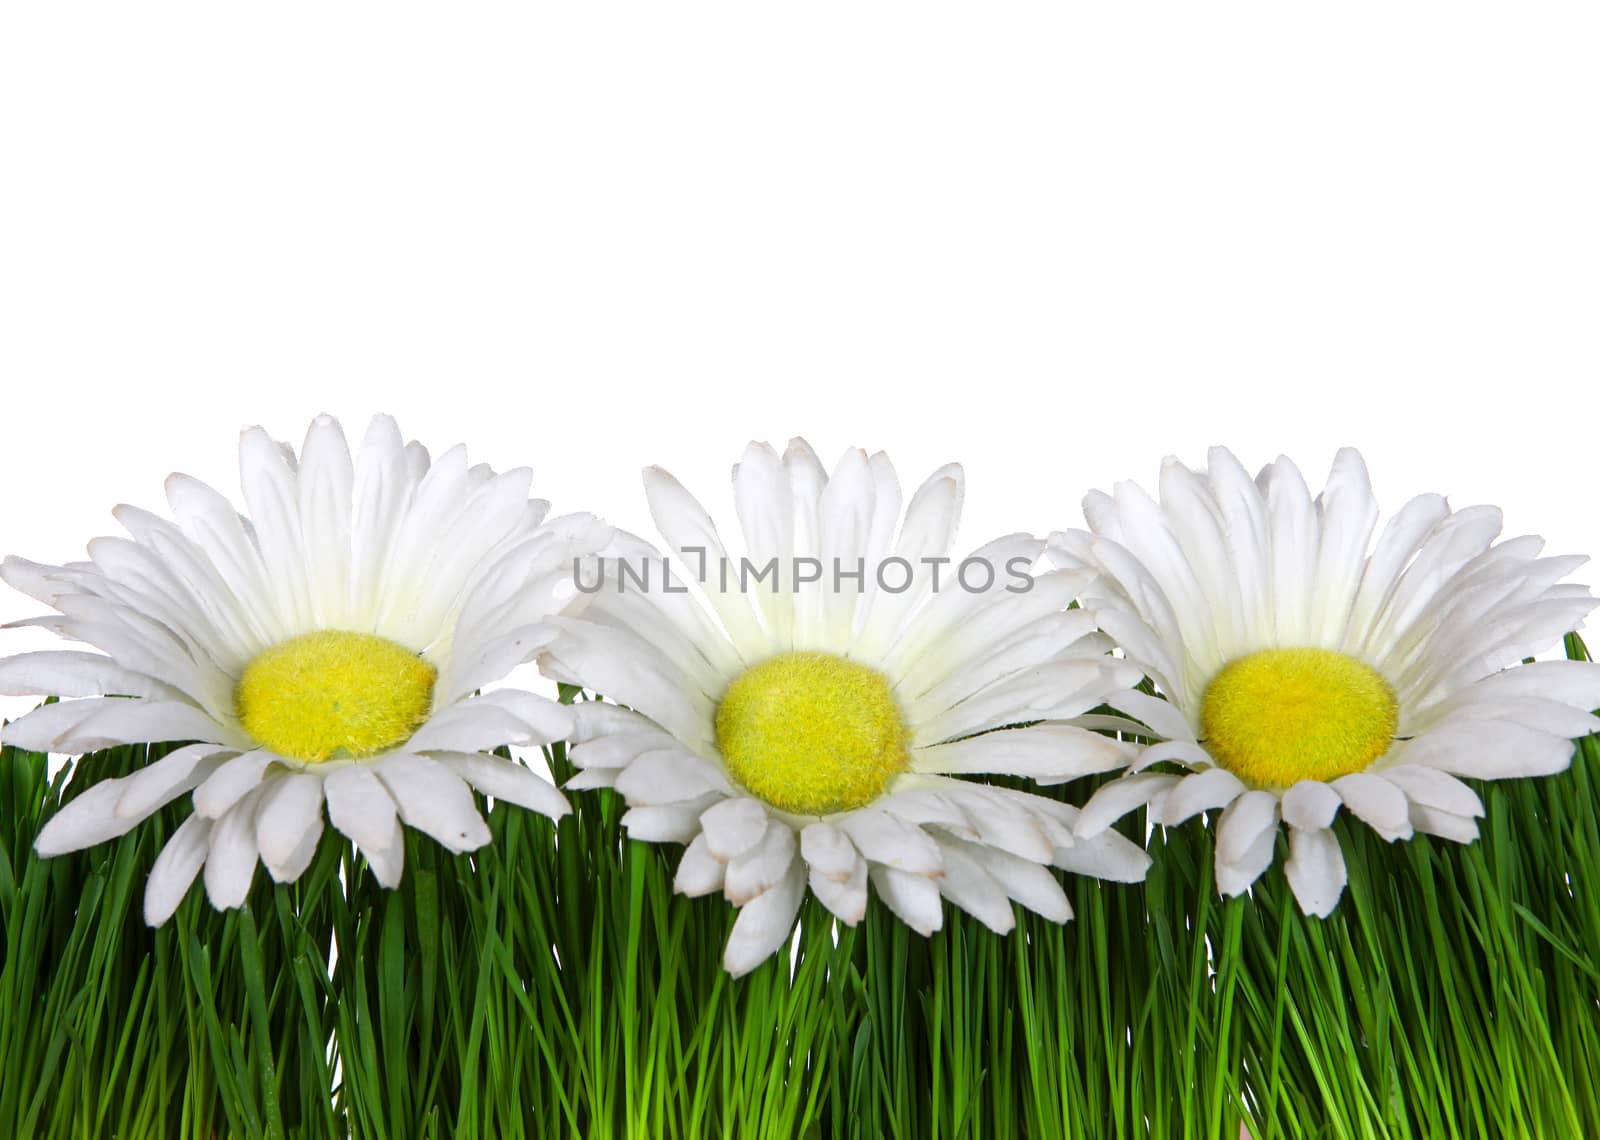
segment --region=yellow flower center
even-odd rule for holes
[[[236,712],[245,731],[267,749],[282,756],[308,762],[371,756],[406,741],[430,714],[436,669],[416,654],[395,642],[370,634],[339,631],[321,631],[292,638],[262,652],[246,666],[235,691]]]
[[[1325,780],[1364,770],[1388,749],[1398,724],[1398,701],[1389,683],[1371,667],[1344,654],[1320,648],[1266,649],[1229,662],[1210,682],[1201,701],[1201,727],[1205,748],[1219,764],[1257,787],[1287,787],[1302,779]]]
[[[892,778],[908,769],[910,736],[886,678],[880,672],[837,655],[819,652],[794,652],[777,655],[747,670],[730,685],[715,711],[716,744],[731,775],[752,794],[785,811],[803,815],[822,815],[859,808],[880,796]]]

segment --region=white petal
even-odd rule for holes
[[[716,793],[709,793],[694,800],[665,805],[635,807],[623,812],[620,822],[632,840],[655,843],[689,843],[701,833],[700,815],[710,806],[722,798]]]
[[[1218,767],[1194,773],[1183,778],[1165,797],[1159,819],[1154,821],[1168,827],[1175,827],[1201,812],[1225,808],[1247,790],[1245,784],[1226,769]]]
[[[1353,773],[1334,780],[1331,785],[1351,812],[1366,823],[1388,841],[1407,838],[1412,834],[1407,796],[1399,787],[1380,776],[1369,773]]]
[[[403,875],[405,848],[404,829],[397,814],[391,818],[388,840],[382,844],[361,849],[380,885],[388,889],[397,888]]]
[[[1413,801],[1410,807],[1411,823],[1416,831],[1464,844],[1474,842],[1478,837],[1478,827],[1475,819],[1426,806]]]
[[[1600,730],[1600,720],[1589,712],[1548,697],[1529,695],[1508,696],[1496,695],[1479,685],[1470,685],[1451,698],[1433,705],[1413,718],[1413,726],[1427,731],[1446,725],[1453,729],[1484,721],[1505,720],[1534,730],[1569,739],[1581,738]]]
[[[252,791],[216,821],[211,831],[209,849],[205,864],[204,881],[207,893],[214,907],[221,910],[242,906],[248,895],[258,858],[255,834],[255,811],[260,798],[260,791]]]
[[[92,716],[98,711],[97,706],[110,698],[64,701],[39,707],[0,727],[0,740],[8,747],[39,753],[48,753],[55,750],[57,739],[73,727]]]
[[[1079,835],[1088,838],[1101,833],[1124,816],[1167,792],[1178,783],[1179,777],[1164,774],[1146,773],[1115,779],[1103,785],[1093,794],[1080,813],[1075,829]]]
[[[156,859],[148,879],[144,899],[144,916],[147,924],[154,927],[164,924],[175,911],[206,859],[212,827],[212,822],[191,813],[172,835]]]
[[[1504,670],[1471,686],[1470,693],[1505,697],[1528,696],[1557,700],[1572,707],[1587,711],[1600,708],[1600,663],[1562,660],[1532,662]]]
[[[168,477],[165,488],[178,528],[143,513],[120,507],[116,513],[142,548],[150,551],[182,579],[190,593],[229,630],[230,639],[248,638],[259,648],[270,630],[283,628],[256,543],[235,506],[212,487],[180,473]],[[120,570],[96,550],[96,560],[111,574]],[[203,604],[208,595],[213,604]]]
[[[934,880],[924,875],[905,872],[875,862],[869,869],[869,876],[876,893],[902,921],[923,936],[929,936],[942,927],[942,909],[939,890]]]
[[[704,830],[708,850],[720,860],[729,861],[749,851],[763,836],[766,831],[770,817],[766,807],[759,801],[746,796],[728,799],[722,799],[704,811],[699,820]]]
[[[581,686],[637,710],[681,740],[693,746],[712,745],[713,699],[699,689],[685,673],[639,636],[592,622],[568,618],[552,619],[563,633],[539,661],[545,674]]]
[[[298,510],[308,557],[307,583],[317,621],[326,627],[343,620],[349,608],[352,496],[354,476],[352,461],[342,428],[332,416],[318,415],[310,425],[299,457]]]
[[[115,806],[116,814],[129,820],[141,820],[182,794],[198,786],[232,754],[212,744],[201,743],[185,746],[175,750],[154,763],[132,773],[120,782],[121,794]]]
[[[237,755],[221,765],[195,790],[194,801],[195,812],[207,818],[219,819],[226,813],[244,796],[260,785],[265,771],[279,759],[273,754],[262,749]]]
[[[403,859],[403,839],[394,801],[385,787],[367,766],[353,764],[339,768],[328,775],[323,784],[329,820],[336,829],[351,839],[367,858],[384,886],[395,886],[398,881],[398,861]]]
[[[429,754],[431,758],[447,766],[483,794],[559,820],[571,810],[565,796],[548,780],[542,778],[526,765],[499,757],[480,753],[441,752]]]
[[[562,786],[565,791],[589,790],[614,787],[619,769],[595,768],[578,772]]]
[[[686,558],[690,571],[699,569],[701,556],[708,562],[705,595],[737,646],[761,644],[764,639],[747,596],[736,592],[724,593],[717,587],[720,562],[728,557],[713,522],[698,501],[670,474],[657,466],[644,470],[644,480],[649,508],[657,529],[667,541],[673,553]],[[686,550],[701,550],[701,555],[681,553]]]
[[[1454,776],[1436,769],[1401,765],[1382,771],[1381,777],[1401,790],[1412,803],[1461,817],[1480,818],[1485,814],[1481,800],[1473,789]]]
[[[840,816],[835,823],[851,840],[869,862],[921,875],[937,874],[941,868],[939,845],[919,827],[884,811],[865,809]]]
[[[1343,448],[1338,452],[1318,504],[1321,516],[1320,543],[1312,605],[1321,622],[1313,617],[1312,644],[1335,644],[1345,631],[1364,571],[1366,551],[1380,513],[1363,460],[1354,448]]]
[[[1108,830],[1089,838],[1079,838],[1072,845],[1058,848],[1052,861],[1054,866],[1073,873],[1109,881],[1129,883],[1143,881],[1153,861],[1143,847],[1115,831]]]
[[[1021,728],[995,731],[953,742],[914,750],[912,757],[913,771],[945,774],[1011,774],[1030,778],[1040,782],[1060,782],[1123,767],[1130,756],[1128,744],[1067,724],[1043,723]]]
[[[1275,602],[1275,624],[1278,638],[1286,644],[1311,643],[1312,633],[1309,627],[1310,609],[1307,602],[1315,587],[1315,569],[1319,555],[1320,527],[1315,507],[1301,473],[1287,457],[1281,457],[1264,469],[1258,480],[1267,498],[1270,538],[1272,596]]]
[[[1084,714],[1138,678],[1133,667],[1112,658],[1062,658],[997,681],[948,710],[914,725],[914,745],[920,747],[942,743],[952,739],[1035,720],[1067,720]]]
[[[1277,827],[1273,826],[1261,831],[1254,841],[1236,862],[1223,862],[1219,853],[1215,860],[1215,880],[1219,893],[1228,897],[1238,896],[1248,889],[1270,865],[1274,856],[1278,831]]]
[[[1208,753],[1197,742],[1180,740],[1157,742],[1144,748],[1128,766],[1129,773],[1139,773],[1163,761],[1176,763],[1196,772],[1213,770],[1214,763]]]
[[[936,785],[928,787],[908,786],[903,779],[897,784],[898,789],[876,801],[876,806],[909,822],[921,825],[935,825],[944,831],[970,839],[980,839],[980,833],[973,820],[956,801],[970,797],[970,790],[980,785],[952,780],[947,782],[954,786],[947,790]]]
[[[903,629],[906,617],[925,597],[930,585],[931,569],[922,559],[945,557],[951,552],[960,515],[964,491],[964,474],[959,464],[949,464],[933,473],[915,493],[906,509],[894,554],[907,560],[913,567],[913,578],[907,589],[900,594],[876,593],[860,642],[863,652],[881,654]]]
[[[448,677],[440,681],[439,700],[453,702],[504,678],[520,665],[529,662],[551,643],[559,632],[554,626],[542,622],[520,626],[481,642],[466,644],[467,632],[458,628],[449,664]]]
[[[953,847],[965,854],[974,861],[1003,888],[1007,895],[1029,909],[1054,922],[1066,922],[1072,917],[1073,911],[1060,884],[1050,871],[1036,863],[1002,851],[958,840],[945,843],[947,849]]]
[[[794,608],[793,601],[794,503],[788,474],[775,450],[769,444],[752,442],[734,469],[733,478],[736,506],[751,561],[759,567],[776,558],[780,567],[777,588],[772,591],[762,590],[756,595],[766,625],[775,645],[792,645]]]
[[[1048,863],[1060,841],[1050,833],[1050,825],[1028,806],[1033,797],[969,782],[945,779],[940,796],[957,806],[968,827],[947,827],[952,834],[965,838],[974,838],[983,844],[1040,863]]]
[[[944,873],[937,882],[938,891],[956,906],[976,918],[998,934],[1008,934],[1015,924],[1015,918],[1009,897],[999,883],[974,860],[952,845],[943,851]]]
[[[841,565],[848,568],[854,565],[854,560],[868,555],[877,490],[872,464],[866,452],[858,448],[850,448],[842,455],[822,490],[818,503],[820,553],[825,566]],[[864,584],[851,579],[834,582],[834,588],[825,590],[822,597],[828,642],[835,644],[851,635]]]
[[[576,726],[576,717],[571,707],[545,697],[518,689],[500,689],[481,695],[473,703],[481,702],[505,709],[529,727],[532,743],[543,744],[570,738]]]
[[[379,597],[379,585],[389,549],[415,486],[406,468],[403,439],[393,418],[380,415],[371,419],[355,460],[351,516],[352,594],[364,624],[370,626]]]
[[[314,830],[320,835],[322,824],[323,780],[320,775],[309,772],[287,772],[264,784],[255,823],[257,844],[263,861],[271,871],[289,866],[302,845],[308,831]],[[274,877],[280,881],[289,881],[275,872]]]
[[[56,597],[69,588],[58,579],[64,567],[41,564],[16,556],[6,556],[0,563],[0,581],[46,605],[54,606]]]
[[[545,743],[523,719],[510,710],[483,699],[467,701],[439,710],[410,738],[405,747],[413,752],[449,751],[468,752],[492,750],[499,747],[535,745]]]
[[[39,855],[47,858],[86,848],[122,835],[138,823],[139,819],[118,816],[114,810],[124,787],[121,780],[107,779],[99,782],[71,800],[47,822],[36,837],[35,848]]]
[[[679,862],[674,879],[674,891],[690,897],[698,897],[720,890],[723,886],[727,865],[710,854],[705,844],[704,835],[699,835],[689,844]]]
[[[713,791],[729,796],[737,794],[728,779],[711,763],[681,750],[663,750],[643,754],[619,774],[614,785],[630,804],[644,804],[678,802]]]
[[[1342,802],[1338,793],[1325,782],[1311,780],[1302,780],[1285,791],[1281,801],[1281,811],[1283,820],[1292,827],[1313,831],[1325,830],[1330,827]]]
[[[295,472],[288,465],[283,450],[259,426],[240,433],[240,479],[258,549],[270,581],[279,621],[288,627],[302,630],[316,627],[306,575],[309,560],[303,543]]]
[[[850,848],[851,863],[850,870],[840,877],[833,877],[812,866],[809,875],[809,886],[820,902],[841,921],[850,926],[858,924],[865,915],[868,899],[868,863]]]
[[[762,838],[750,849],[728,863],[723,888],[725,897],[736,906],[740,906],[777,885],[789,872],[797,857],[797,846],[795,834],[788,824],[773,819],[767,826]]]
[[[1245,793],[1233,802],[1223,814],[1217,826],[1217,858],[1221,863],[1236,864],[1244,860],[1261,835],[1276,828],[1279,816],[1278,798],[1267,791],[1253,790]]]
[[[1352,608],[1349,630],[1344,647],[1348,651],[1358,651],[1370,644],[1369,633],[1374,632],[1374,623],[1382,606],[1390,597],[1400,573],[1435,526],[1449,514],[1448,504],[1440,495],[1426,494],[1412,499],[1386,525],[1365,567],[1357,598]]]
[[[830,822],[818,821],[806,826],[800,833],[800,846],[802,857],[817,874],[836,882],[842,882],[853,875],[861,857],[846,834]]]
[[[1397,756],[1403,764],[1432,767],[1468,778],[1493,779],[1548,775],[1567,770],[1574,750],[1572,740],[1505,722],[1483,722],[1431,732],[1407,743]]]
[[[1330,830],[1305,830],[1292,827],[1290,835],[1290,854],[1285,868],[1288,881],[1303,913],[1325,918],[1339,901],[1347,881],[1346,866],[1336,837]]]
[[[964,620],[949,629],[938,641],[938,651],[906,662],[906,671],[897,678],[897,688],[903,696],[939,694],[939,708],[946,707],[1010,673],[1038,665],[1086,644],[1097,628],[1094,616],[1084,609],[1066,610],[1088,579],[1085,573],[1073,570],[1054,570],[1032,577],[1030,587],[1017,594],[1004,587],[992,588],[974,601]],[[1072,654],[1087,657],[1087,651]]]
[[[1222,522],[1221,529],[1230,553],[1228,562],[1237,581],[1241,606],[1237,618],[1238,629],[1255,629],[1270,624],[1270,595],[1265,587],[1269,563],[1269,522],[1266,505],[1258,487],[1234,455],[1225,448],[1213,446],[1207,454],[1207,474]]]
[[[75,651],[41,651],[21,654],[0,660],[0,695],[30,696],[87,697],[108,695],[137,696],[171,695],[173,691],[145,676],[123,668],[108,657],[98,654]]]
[[[990,647],[966,640],[968,632],[982,635],[986,626],[974,618],[990,606],[1011,597],[995,584],[978,593],[958,588],[959,566],[968,562],[1006,568],[1018,559],[1031,566],[1045,545],[1032,535],[1018,533],[999,537],[944,569],[939,588],[929,596],[924,605],[910,612],[883,663],[890,676],[911,678],[914,682],[907,692],[913,695],[959,666],[970,666],[993,651]]]
[[[758,966],[787,942],[805,890],[806,878],[801,864],[796,860],[780,882],[742,908],[730,934],[723,957],[724,968],[734,977],[741,976]]]
[[[222,738],[222,729],[209,715],[193,705],[171,700],[120,699],[101,702],[95,713],[64,733],[55,742],[52,750],[69,753],[89,752],[129,743],[155,743],[184,740],[216,741]]]
[[[448,849],[457,853],[474,850],[490,841],[492,834],[480,815],[473,795],[466,783],[449,768],[424,757],[405,753],[396,753],[375,764],[377,775],[388,789],[405,823],[426,833]]]
[[[569,759],[577,766],[583,768],[624,768],[644,753],[677,746],[671,735],[656,729],[646,731],[621,731],[584,740],[569,750]]]
[[[1183,713],[1169,701],[1131,689],[1108,697],[1107,703],[1146,725],[1159,737],[1171,741],[1194,741],[1194,733]]]

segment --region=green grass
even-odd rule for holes
[[[403,888],[387,893],[332,833],[300,883],[276,887],[260,872],[247,909],[217,915],[195,889],[166,928],[150,932],[139,913],[145,874],[187,805],[176,806],[118,842],[47,862],[32,855],[31,839],[62,798],[147,761],[142,748],[90,755],[51,785],[41,756],[5,749],[0,773],[0,1136],[37,1137],[731,1137],[1237,1137],[1242,1120],[1259,1137],[1599,1137],[1600,1121],[1600,745],[1590,738],[1564,776],[1480,787],[1488,812],[1480,842],[1465,848],[1428,838],[1390,846],[1363,828],[1338,825],[1351,870],[1347,897],[1326,922],[1299,915],[1277,865],[1245,899],[1220,901],[1210,881],[1210,833],[1196,823],[1152,838],[1155,867],[1144,885],[1066,881],[1078,918],[1064,929],[1026,915],[1005,939],[948,910],[946,930],[924,941],[875,904],[859,929],[842,929],[808,901],[794,954],[733,982],[718,964],[733,912],[718,898],[687,900],[669,892],[676,850],[625,842],[611,793],[582,793],[561,825],[498,805],[489,816],[495,842],[461,858],[410,836]],[[1081,803],[1087,784],[1059,793]]]

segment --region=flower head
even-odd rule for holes
[[[1502,515],[1486,505],[1453,511],[1439,495],[1421,495],[1407,504],[1370,545],[1379,512],[1361,456],[1349,448],[1338,453],[1324,491],[1314,500],[1294,464],[1281,457],[1252,481],[1231,453],[1217,447],[1200,473],[1169,459],[1161,472],[1159,503],[1132,483],[1086,497],[1088,529],[1051,536],[1057,564],[1096,576],[1081,598],[1101,626],[1154,681],[1161,698],[1135,692],[1114,694],[1109,702],[1162,739],[1090,800],[1079,819],[1079,834],[1093,835],[1130,810],[1148,803],[1152,821],[1173,826],[1201,812],[1217,811],[1216,882],[1225,895],[1242,893],[1272,863],[1280,821],[1289,828],[1288,881],[1305,912],[1326,916],[1342,895],[1347,871],[1331,823],[1343,808],[1392,842],[1422,832],[1466,843],[1475,838],[1483,804],[1462,778],[1494,779],[1555,773],[1570,763],[1574,739],[1599,729],[1600,665],[1565,660],[1520,664],[1577,626],[1595,603],[1585,588],[1560,582],[1583,558],[1540,558],[1541,540],[1526,536],[1496,543]]]
[[[1073,836],[1076,809],[1055,800],[967,779],[982,772],[1058,781],[1122,766],[1129,756],[1124,744],[1072,723],[1140,676],[1113,656],[1087,614],[1066,608],[1088,577],[1075,571],[1030,575],[1044,542],[1023,534],[996,539],[965,559],[950,558],[964,485],[959,467],[939,469],[902,508],[900,485],[886,456],[848,450],[830,475],[802,440],[781,456],[766,444],[752,444],[734,470],[733,487],[746,550],[730,555],[708,514],[671,475],[654,467],[644,474],[650,509],[674,560],[638,539],[621,538],[580,615],[560,620],[563,632],[541,658],[548,674],[617,701],[580,703],[573,761],[582,769],[568,787],[613,787],[630,804],[624,822],[634,839],[686,844],[675,886],[691,896],[719,892],[740,910],[723,961],[735,975],[750,970],[784,944],[807,888],[840,920],[854,924],[864,915],[870,886],[908,925],[925,934],[941,927],[943,897],[1001,932],[1013,925],[1011,899],[1060,922],[1072,912],[1050,865],[1113,879],[1140,879],[1149,863],[1142,849],[1112,832],[1084,841]]]
[[[553,816],[566,811],[565,800],[544,778],[488,750],[557,741],[573,728],[570,709],[514,688],[485,692],[556,634],[549,620],[572,595],[571,559],[595,553],[610,531],[588,515],[544,521],[548,504],[528,498],[529,473],[470,466],[459,446],[434,461],[387,417],[376,417],[353,458],[334,419],[313,422],[299,456],[255,427],[241,436],[240,467],[248,517],[208,486],[179,474],[166,483],[174,522],[128,506],[114,512],[130,537],[95,539],[87,561],[55,567],[8,558],[0,577],[56,611],[30,621],[98,650],[29,652],[0,661],[0,693],[63,696],[6,727],[8,745],[73,755],[123,744],[187,742],[127,777],[101,781],[73,799],[44,826],[35,845],[47,857],[119,837],[161,807],[192,790],[194,809],[159,855],[147,888],[144,912],[153,925],[169,917],[202,867],[208,895],[218,908],[242,905],[259,859],[278,882],[296,879],[310,863],[327,818],[363,852],[380,882],[391,887],[401,879],[404,823],[455,851],[472,850],[490,839],[471,788]]]

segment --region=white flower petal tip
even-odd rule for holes
[[[113,512],[128,536],[93,540],[88,561],[48,567],[9,557],[0,565],[0,577],[55,611],[27,622],[89,648],[27,653],[0,660],[0,693],[48,693],[61,698],[4,728],[5,744],[42,752],[80,753],[118,746],[184,742],[161,761],[77,796],[40,832],[39,852],[54,855],[119,836],[167,802],[193,790],[196,822],[176,835],[147,890],[147,916],[164,922],[202,868],[208,895],[219,908],[241,904],[259,860],[278,882],[298,878],[317,848],[325,796],[330,822],[353,838],[382,884],[398,883],[405,858],[402,819],[455,851],[473,850],[491,837],[468,788],[558,819],[571,809],[559,791],[532,773],[482,754],[506,745],[542,745],[574,735],[578,714],[546,698],[496,685],[560,634],[555,622],[571,600],[573,567],[613,542],[613,530],[590,515],[547,520],[548,503],[529,497],[529,473],[471,466],[462,447],[433,459],[422,445],[406,443],[392,419],[377,415],[354,450],[336,418],[317,416],[298,452],[254,427],[239,435],[239,472],[244,509],[194,478],[176,473],[165,482],[170,518],[124,505]],[[329,721],[298,679],[313,674],[360,699],[338,707],[372,710],[374,694],[412,704]],[[370,768],[365,780],[340,774]]]
[[[1290,828],[1290,854],[1285,869],[1286,877],[1297,902],[1303,912],[1316,918],[1326,918],[1339,902],[1347,882],[1347,870],[1337,839],[1330,830],[1305,830]]]
[[[1199,813],[1224,809],[1247,790],[1246,785],[1230,772],[1221,768],[1209,768],[1184,777],[1167,794],[1156,822],[1167,827],[1177,827]]]
[[[144,915],[146,923],[153,927],[161,926],[173,915],[206,860],[210,842],[211,821],[192,814],[177,829],[159,854],[147,881],[144,899]]]
[[[813,867],[809,875],[809,884],[812,892],[835,917],[848,926],[855,926],[865,917],[868,901],[868,864],[858,858],[851,872],[841,880],[825,875]]]
[[[323,785],[319,777],[312,773],[298,772],[283,775],[264,788],[256,819],[256,838],[262,861],[278,881],[288,881],[299,876],[290,872],[299,864],[302,854],[309,860],[307,845],[314,851],[316,840],[322,831]]]
[[[499,757],[480,753],[430,753],[428,758],[447,767],[481,793],[543,815],[558,821],[572,812],[571,804],[550,780],[541,777],[526,765]]]
[[[34,848],[41,857],[50,858],[96,845],[126,833],[136,821],[124,819],[115,815],[115,806],[121,794],[120,780],[104,780],[90,788],[65,805],[46,823],[35,839]]]
[[[1170,792],[1179,782],[1179,777],[1158,773],[1143,773],[1135,775],[1119,777],[1101,786],[1084,806],[1073,825],[1074,832],[1081,838],[1091,839],[1101,834],[1126,815]]]
[[[787,942],[804,895],[806,879],[799,863],[795,861],[784,876],[768,890],[741,907],[725,948],[723,958],[724,969],[735,978],[743,976],[773,956]]]
[[[642,474],[661,549],[619,531],[595,591],[580,610],[550,620],[561,632],[540,654],[546,676],[607,697],[576,706],[569,791],[610,786],[626,800],[629,835],[653,842],[685,842],[673,888],[689,897],[718,893],[741,910],[724,964],[740,974],[778,950],[807,888],[840,923],[859,923],[874,891],[906,925],[925,935],[941,928],[945,900],[975,915],[993,930],[1012,929],[1014,901],[1059,922],[1072,914],[1052,863],[1076,873],[1132,881],[1147,873],[1149,855],[1119,834],[1075,836],[1076,808],[973,780],[992,773],[1052,784],[1126,768],[1137,750],[1100,730],[1116,718],[1094,712],[1146,676],[1143,662],[1120,660],[1092,614],[1071,604],[1094,575],[1039,567],[1045,541],[1026,533],[1001,536],[961,558],[955,544],[965,476],[955,464],[938,469],[907,497],[886,455],[850,448],[830,472],[802,440],[783,450],[752,442],[733,469],[733,505],[742,549],[678,480],[656,466]],[[683,590],[622,588],[663,563],[664,551]],[[873,710],[871,733],[851,718],[829,715],[842,701]],[[1177,778],[1163,775],[1154,778],[1153,796]],[[904,738],[910,759],[885,744]]]
[[[1154,860],[1141,845],[1113,831],[1107,831],[1088,839],[1082,839],[1070,847],[1058,849],[1052,864],[1061,869],[1111,882],[1134,883],[1144,881]]]
[[[674,878],[674,890],[689,897],[700,897],[722,889],[728,864],[709,853],[703,834],[695,837],[689,844],[680,859]]]

